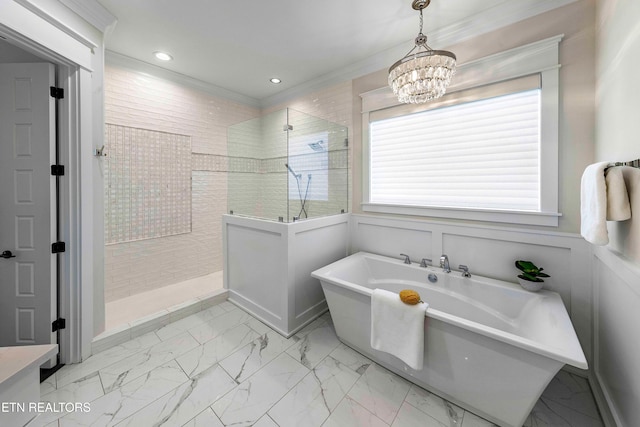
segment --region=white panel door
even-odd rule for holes
[[[46,63],[0,64],[0,346],[9,346],[56,343],[56,334],[52,332],[51,324],[56,315],[56,255],[51,254],[51,245],[56,236],[55,177],[51,176],[51,165],[55,163],[55,100],[48,94],[55,81],[54,65]]]

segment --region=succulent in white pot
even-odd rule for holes
[[[542,278],[549,278],[550,276],[543,272],[543,268],[538,268],[532,261],[517,260],[515,263],[516,268],[522,272],[517,276],[520,284],[525,289],[531,291],[536,292],[542,289],[544,281]]]

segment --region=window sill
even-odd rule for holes
[[[404,205],[396,205],[369,203],[361,203],[362,210],[366,212],[395,214],[453,219],[494,222],[554,227],[558,227],[558,218],[563,215],[559,213],[515,211],[482,209],[450,208],[446,207],[427,207]]]

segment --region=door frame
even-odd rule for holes
[[[58,101],[58,137],[59,163],[65,166],[65,175],[60,179],[59,194],[59,238],[66,243],[66,252],[60,254],[59,275],[61,282],[59,289],[59,307],[58,316],[66,319],[66,328],[60,331],[59,342],[60,363],[79,363],[91,354],[91,343],[94,335],[93,324],[94,255],[100,260],[101,252],[95,253],[95,237],[101,230],[101,221],[96,221],[97,231],[94,227],[94,204],[93,171],[96,166],[92,151],[92,141],[95,137],[94,126],[98,126],[99,120],[93,121],[92,70],[88,68],[86,62],[82,65],[24,35],[0,20],[0,35],[23,49],[40,57],[56,66],[57,85],[64,90],[64,98]],[[102,140],[97,140],[95,145],[101,145]],[[102,77],[101,71],[97,76]]]

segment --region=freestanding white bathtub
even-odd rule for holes
[[[343,342],[414,383],[501,426],[520,427],[550,381],[565,363],[586,370],[587,362],[560,296],[556,292],[544,291],[532,294],[515,284],[474,276],[466,279],[458,272],[444,273],[438,268],[421,268],[417,264],[405,265],[401,260],[360,252],[315,271],[311,274],[320,280],[338,336]],[[394,356],[370,348],[370,299],[372,290],[377,288],[398,292],[403,289],[415,289],[429,305],[425,319],[424,369],[416,372]],[[437,275],[437,282],[432,283],[427,279],[430,274]]]

